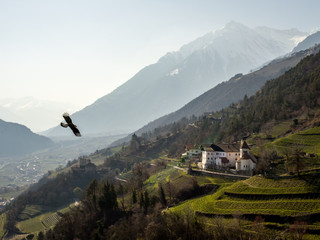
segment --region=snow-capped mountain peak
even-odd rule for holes
[[[91,105],[73,115],[83,128],[83,133],[99,133],[113,131],[133,131],[155,119],[178,109],[196,97],[220,83],[229,79],[237,73],[247,73],[252,69],[260,67],[267,62],[290,52],[296,44],[293,39],[307,35],[297,30],[279,30],[268,28],[257,28],[253,29],[236,22],[230,22],[220,29],[206,34],[183,46],[177,51],[168,53],[159,59],[157,63],[149,65],[141,70],[134,76],[111,93],[99,99]],[[60,129],[53,129],[48,135],[57,135],[62,134]],[[95,124],[92,124],[92,119],[95,119]]]

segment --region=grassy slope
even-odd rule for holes
[[[278,149],[280,150],[286,148],[291,148],[295,145],[297,145],[302,148],[304,152],[311,153],[320,154],[320,127],[315,127],[307,130],[298,132],[282,138],[276,140],[271,144],[274,146]]]

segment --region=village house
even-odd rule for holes
[[[240,142],[240,146],[239,143],[227,144],[213,144],[208,147],[204,147],[202,153],[202,160],[201,164],[203,169],[218,169],[235,168],[236,171],[250,171],[255,168],[256,163],[256,159],[249,151],[249,147],[244,139]]]
[[[186,160],[187,159],[195,161],[200,161],[201,159],[202,152],[200,147],[198,146],[187,146],[186,144],[185,148],[186,152],[185,152],[181,155],[181,159],[182,158]]]
[[[202,152],[200,148],[201,147],[195,146],[185,146],[186,152],[184,156],[185,156],[189,159],[194,160],[200,159],[201,157]]]

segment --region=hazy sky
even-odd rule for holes
[[[154,63],[162,56],[170,51],[176,51],[183,45],[208,32],[222,27],[231,20],[239,22],[250,27],[265,26],[281,29],[296,28],[303,31],[311,31],[320,28],[320,0],[235,0],[231,1],[199,0],[91,0],[0,0],[0,98],[14,98],[26,96],[34,96],[34,98],[70,102],[83,107],[92,103],[97,99],[110,92],[130,78],[142,68],[147,65]]]

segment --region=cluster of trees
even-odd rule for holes
[[[291,175],[295,175],[301,178],[301,174],[304,170],[309,168],[313,166],[318,166],[319,159],[316,155],[312,154],[308,156],[303,151],[301,145],[294,144],[290,146],[282,148],[283,149],[278,150],[271,148],[261,148],[260,151],[259,161],[258,162],[255,171],[256,174],[262,174],[267,176],[271,176],[280,175],[284,173],[288,173]]]
[[[85,194],[79,206],[74,208],[71,212],[64,214],[59,223],[55,226],[53,230],[49,229],[46,233],[42,233],[43,239],[49,240],[58,239],[62,240],[75,239],[105,239],[105,230],[122,216],[120,209],[118,208],[117,195],[113,184],[106,182],[99,183],[97,180],[93,180],[86,189]]]

